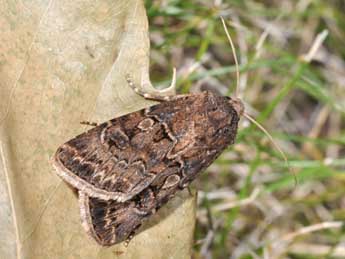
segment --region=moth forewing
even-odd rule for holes
[[[101,245],[112,245],[131,237],[142,221],[166,203],[177,191],[187,187],[196,176],[214,161],[228,145],[234,143],[237,131],[238,122],[243,112],[243,106],[239,99],[227,97],[218,96],[210,92],[203,92],[196,94],[181,95],[148,108],[119,117],[99,125],[67,142],[58,149],[54,157],[54,166],[57,171],[58,175],[79,191],[82,223],[87,232]]]

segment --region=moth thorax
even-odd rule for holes
[[[244,114],[244,110],[245,110],[243,102],[239,98],[235,97],[231,97],[231,100],[230,98],[229,102],[233,107],[237,113],[239,115],[237,116],[242,116]]]

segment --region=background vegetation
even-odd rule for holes
[[[345,258],[345,229],[343,223],[345,216],[345,73],[345,2],[341,0],[323,1],[319,0],[241,1],[204,0],[190,1],[179,0],[169,1],[145,1],[150,25],[151,51],[151,76],[156,85],[169,84],[173,66],[178,69],[178,90],[184,93],[208,89],[233,96],[236,79],[232,56],[219,16],[223,16],[228,23],[230,32],[235,42],[240,64],[240,78],[239,95],[245,103],[247,112],[264,125],[287,155],[290,163],[298,178],[298,185],[294,184],[294,177],[288,170],[279,154],[261,131],[246,120],[242,119],[236,143],[221,156],[196,183],[199,193],[198,221],[194,249],[194,258],[309,258]]]

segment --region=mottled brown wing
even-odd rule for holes
[[[162,173],[168,164],[163,160],[166,155],[173,146],[173,142],[167,135],[163,125],[152,118],[148,118],[145,114],[145,110],[141,110],[112,120],[102,124],[80,135],[69,141],[60,147],[55,154],[53,163],[59,175],[74,187],[86,193],[90,196],[106,200],[112,199],[119,201],[124,201],[129,199],[144,189],[153,181],[157,174]]]
[[[136,230],[140,227],[144,220],[154,213],[169,200],[170,200],[177,190],[178,181],[175,175],[171,175],[162,182],[156,184],[146,189],[129,201],[123,202],[119,202],[111,200],[106,201],[98,198],[89,197],[86,193],[79,192],[79,201],[82,224],[89,235],[97,241],[100,245],[107,246],[114,245],[130,238],[134,235]]]
[[[153,182],[167,176],[172,168],[176,169],[180,181],[179,187],[184,188],[204,169],[230,144],[234,142],[238,124],[239,116],[227,97],[217,96],[211,93],[204,92],[197,94],[185,95],[168,102],[164,102],[146,109],[117,118],[96,127],[80,135],[61,146],[57,151],[54,158],[54,165],[59,175],[77,189],[82,191],[91,197],[96,197],[103,200],[115,200],[121,202],[127,201],[145,189]]]

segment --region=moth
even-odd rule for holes
[[[153,214],[173,197],[176,192],[185,188],[222,153],[225,148],[234,143],[240,118],[244,111],[244,107],[240,99],[226,96],[220,96],[210,92],[170,96],[151,95],[144,92],[134,85],[131,79],[127,76],[128,85],[141,96],[159,101],[159,104],[105,122],[70,140],[58,148],[53,159],[53,164],[59,176],[73,187],[78,190],[82,224],[86,230],[100,245],[109,246],[130,239],[146,218]]]
[[[242,115],[250,120],[266,133],[286,161],[286,157],[264,128],[244,112],[244,106],[241,100],[236,97],[220,96],[208,91],[199,93],[180,95],[163,95],[146,93],[135,85],[129,75],[125,75],[128,85],[138,94],[148,99],[157,100],[159,104],[110,120],[95,127],[75,137],[58,148],[53,158],[53,165],[59,176],[78,191],[79,203],[82,224],[88,234],[96,240],[101,246],[109,246],[125,241],[129,241],[143,222],[172,198],[179,191],[189,186],[191,182],[215,160],[227,147],[235,142],[239,121]],[[237,70],[237,87],[239,83],[239,73],[238,64],[233,44],[226,27],[225,21],[221,18],[222,23],[231,47]],[[176,74],[174,69],[172,86],[174,86]]]

